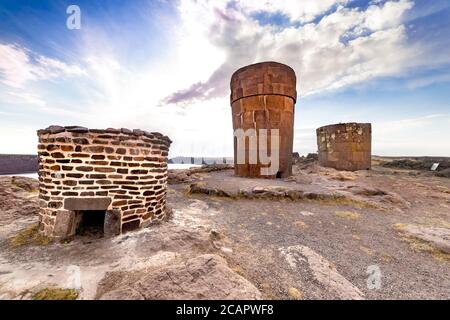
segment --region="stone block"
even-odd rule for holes
[[[71,236],[75,233],[74,218],[75,214],[73,211],[65,210],[59,210],[56,214],[56,218],[54,223],[53,236],[56,237],[62,238]]]
[[[75,210],[79,211],[84,210],[107,210],[111,202],[111,197],[84,197],[80,198],[76,197],[69,197],[64,199],[64,208],[67,210]]]

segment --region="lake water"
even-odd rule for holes
[[[199,167],[202,165],[188,164],[168,164],[168,168],[171,169],[179,170],[184,169],[188,169],[194,167]],[[36,173],[26,173],[22,174],[8,174],[4,176],[21,176],[33,178],[37,179],[38,178],[38,174]]]

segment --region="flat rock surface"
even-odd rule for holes
[[[192,201],[203,201],[209,208],[202,217],[227,237],[221,244],[232,251],[226,256],[229,264],[257,286],[263,294],[263,298],[288,299],[296,298],[315,299],[448,299],[450,295],[449,261],[444,251],[439,255],[413,248],[393,226],[397,224],[411,224],[448,232],[450,228],[450,180],[409,171],[400,171],[376,166],[370,171],[344,172],[318,166],[312,163],[294,167],[294,176],[284,181],[258,180],[233,177],[230,171],[204,175],[197,181],[198,187],[234,192],[239,189],[254,190],[301,190],[325,194],[340,194],[353,201],[310,199],[303,200],[229,197],[205,193],[185,194],[191,184],[174,186],[169,198],[175,209],[180,212]],[[380,271],[380,288],[371,286],[374,269]]]
[[[274,180],[268,179],[251,179],[234,176],[234,170],[224,170],[212,174],[204,175],[201,180],[200,185],[206,188],[212,189],[221,190],[230,195],[237,195],[240,191],[249,192],[255,191],[256,192],[263,192],[266,190],[279,191],[288,190],[295,190],[314,193],[331,195],[333,192],[321,186],[313,184],[300,184],[295,182],[278,179]]]
[[[189,179],[169,186],[167,200],[174,213],[172,219],[166,223],[116,237],[97,239],[79,236],[66,243],[11,245],[10,237],[36,223],[37,194],[34,190],[35,181],[12,181],[10,177],[0,180],[0,268],[0,299],[31,299],[34,292],[49,287],[75,288],[80,294],[79,299],[151,299],[180,298],[282,299],[450,299],[449,255],[447,249],[450,226],[450,179],[410,171],[374,166],[372,171],[344,172],[319,167],[313,163],[295,165],[293,176],[285,181],[256,180],[232,177],[230,170],[188,174]],[[339,194],[346,197],[333,199],[245,198],[236,198],[187,192],[192,183],[204,184],[216,189],[264,191],[297,190],[320,194]],[[374,270],[379,270],[380,287],[370,286]],[[429,246],[414,246],[404,238],[418,239]]]
[[[231,270],[224,259],[219,256],[211,254],[205,254],[179,263],[152,270],[153,269],[144,270],[139,277],[120,283],[119,289],[112,290],[102,295],[100,299],[123,299],[131,296],[151,300],[182,299],[232,300],[237,299],[261,299],[261,294],[255,286],[245,279]],[[100,285],[100,290],[111,285],[117,285],[117,275],[113,274],[107,274]]]
[[[433,227],[417,225],[405,224],[407,225],[402,225],[399,229],[407,235],[411,237],[414,237],[429,243],[438,249],[446,253],[450,254],[450,228],[445,228]]]
[[[38,216],[38,201],[37,197],[38,193],[38,181],[30,178],[13,176],[14,177],[0,176],[0,237],[9,234],[24,225],[23,222],[29,220],[36,221]]]

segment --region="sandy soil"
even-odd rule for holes
[[[179,211],[194,200],[206,203],[215,213],[207,219],[227,237],[228,245],[234,252],[228,255],[229,263],[263,292],[265,298],[291,298],[289,288],[296,288],[304,299],[339,299],[354,298],[359,295],[367,299],[450,299],[449,255],[403,232],[401,226],[409,224],[445,230],[447,238],[441,240],[450,243],[450,179],[419,175],[415,172],[394,170],[378,167],[369,172],[348,173],[313,166],[303,170],[297,170],[296,175],[301,182],[289,181],[251,180],[233,177],[231,171],[206,175],[200,183],[204,189],[223,190],[228,194],[233,194],[233,189],[258,190],[302,190],[326,195],[330,193],[342,195],[351,201],[306,200],[302,201],[219,197],[197,194],[186,196],[185,188],[179,187],[170,194],[170,201]],[[324,261],[318,264],[329,264],[333,270],[328,272],[325,278],[317,274],[317,267],[303,248],[311,251]],[[375,265],[381,271],[381,289],[373,289],[366,284]],[[303,174],[310,178],[309,184],[305,184]],[[337,275],[347,281],[332,280]]]
[[[245,284],[246,292],[258,296],[249,284],[255,286],[267,299],[450,299],[450,261],[446,246],[450,241],[450,180],[406,170],[398,170],[376,167],[370,172],[340,172],[311,165],[296,166],[294,177],[286,181],[254,180],[234,178],[231,170],[195,174],[198,181],[169,185],[168,202],[173,210],[173,219],[165,224],[113,238],[93,239],[78,237],[67,243],[33,244],[12,247],[10,237],[18,233],[19,229],[36,223],[35,212],[28,214],[9,208],[2,212],[0,227],[0,299],[30,299],[37,290],[48,287],[70,287],[79,291],[81,299],[99,298],[102,294],[118,290],[117,283],[122,283],[127,294],[130,285],[136,283],[146,275],[185,264],[199,256],[210,254],[223,257],[233,273],[241,276],[244,280],[234,279],[235,283]],[[15,200],[36,198],[35,192],[15,188]],[[222,190],[224,193],[189,193],[191,183],[200,184],[204,190]],[[292,190],[313,196],[292,199],[289,195]],[[373,286],[374,270],[380,272],[380,282]],[[198,290],[208,287],[202,282]]]

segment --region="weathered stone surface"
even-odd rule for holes
[[[136,290],[130,287],[125,287],[123,288],[105,293],[99,300],[145,300],[143,295],[142,295]]]
[[[138,129],[92,129],[76,126],[54,126],[38,131],[39,141],[39,150],[40,214],[43,218],[41,231],[47,236],[61,237],[73,235],[79,222],[75,216],[61,214],[60,218],[54,219],[60,209],[72,211],[97,210],[115,212],[119,215],[106,214],[105,233],[109,235],[120,233],[123,224],[141,226],[146,220],[159,221],[165,219],[165,193],[167,182],[167,157],[171,139],[159,133],[151,133],[152,139],[147,138],[150,134]],[[135,201],[135,203],[126,203],[122,206],[112,206],[113,200]],[[141,189],[152,193],[155,197],[151,199],[143,198]]]
[[[120,134],[121,132],[125,134],[133,134],[133,130],[128,129],[124,128],[120,129],[111,128],[105,129],[89,129],[84,127],[78,126],[64,126],[66,127],[56,125],[52,125],[44,129],[37,130],[38,136],[45,134],[55,134],[63,132],[85,133],[92,132],[90,133],[101,134],[111,133],[114,134]],[[137,129],[133,129],[136,130],[136,135],[142,136],[146,136],[148,135],[152,137],[157,135],[168,147],[172,142],[169,137],[165,136],[160,133],[150,133]]]
[[[272,144],[270,129],[279,129],[279,165],[278,172],[272,175],[263,175],[260,169],[269,166],[262,163],[258,156],[256,163],[251,163],[249,155],[251,150],[259,151],[260,145],[250,146],[250,139],[246,138],[245,155],[245,164],[237,164],[237,150],[238,146],[237,137],[234,141],[235,175],[244,177],[273,178],[279,177],[284,178],[292,174],[293,129],[294,119],[294,109],[297,96],[296,89],[296,75],[292,68],[286,65],[274,62],[263,62],[244,67],[236,71],[231,77],[231,94],[230,99],[232,110],[233,130],[241,129],[245,130],[256,129],[256,135],[260,136],[260,129],[268,129],[267,139],[269,152]]]
[[[34,179],[25,177],[17,176],[12,176],[11,179],[11,184],[15,186],[28,192],[34,192],[38,190],[39,188],[37,181]]]
[[[296,84],[296,76],[294,70],[288,66],[277,62],[264,62],[246,66],[239,69],[232,75],[231,82],[231,95],[230,100],[233,102],[244,97],[255,95],[262,95],[266,94],[283,95],[290,97],[295,101],[297,99]]]
[[[437,175],[435,176],[442,177],[450,178],[450,169],[445,169],[441,171],[439,171],[435,174]]]
[[[65,129],[69,132],[82,133],[86,133],[90,130],[88,128],[77,126],[73,126],[75,127],[65,127]]]
[[[81,197],[73,198],[69,197],[64,200],[64,208],[68,210],[79,210],[77,211],[86,210],[107,210],[111,202],[111,197]]]
[[[257,288],[247,280],[231,270],[224,259],[216,255],[210,254],[204,254],[181,263],[152,270],[147,270],[142,278],[135,282],[127,284],[123,287],[103,294],[100,299],[123,299],[129,294],[138,297],[142,296],[147,300],[190,300],[195,299],[206,300],[239,300],[246,299],[250,300],[261,299],[261,294]]]
[[[433,227],[417,225],[409,224],[404,225],[400,225],[396,228],[411,237],[414,237],[421,240],[429,243],[438,249],[445,253],[450,254],[450,228]]]
[[[351,171],[371,169],[371,123],[345,123],[343,124],[338,124],[321,127],[316,130],[317,136],[317,142],[319,153],[319,163],[321,166],[334,168],[338,170],[346,170]]]
[[[32,195],[36,195],[35,191],[39,189],[38,181],[35,179],[24,177],[16,177],[0,176],[0,213],[1,217],[0,221],[0,225],[6,225],[21,217],[37,217],[39,210],[39,203],[37,197]]]
[[[233,165],[225,164],[216,164],[212,165],[204,165],[201,167],[194,167],[189,169],[183,170],[168,170],[168,183],[171,184],[187,183],[191,183],[195,181],[199,178],[198,174],[219,171],[226,170],[230,170],[234,168]]]
[[[364,299],[364,294],[353,284],[340,274],[330,262],[313,250],[305,246],[298,245],[279,249],[281,255],[293,270],[306,268],[305,267],[309,269],[314,279],[323,285],[328,290],[333,292],[341,299],[359,300]]]
[[[65,236],[73,233],[75,213],[73,211],[65,210],[61,210],[57,212],[55,222],[53,233],[55,237],[63,237]]]
[[[108,210],[110,211],[106,211],[105,215],[104,228],[104,232],[105,236],[112,236],[120,234],[121,230],[121,215],[119,210]]]
[[[244,198],[249,199],[260,199],[283,200],[283,199],[295,201],[308,199],[321,200],[343,200],[347,197],[343,195],[335,192],[331,192],[324,188],[319,188],[311,184],[297,184],[280,180],[252,179],[243,179],[233,176],[230,172],[224,171],[218,174],[213,178],[203,177],[202,181],[191,183],[189,187],[189,192],[193,194],[199,193],[200,194],[238,199]]]

